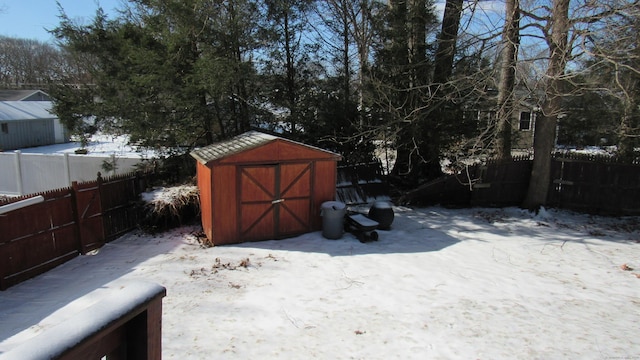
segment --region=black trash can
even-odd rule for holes
[[[391,203],[387,201],[375,201],[369,210],[368,217],[374,220],[379,223],[378,229],[385,230],[389,230],[394,219],[394,213],[393,208]]]

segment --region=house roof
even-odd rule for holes
[[[0,92],[0,101],[49,101],[50,99],[48,94],[40,90],[10,90],[2,89]]]
[[[203,164],[207,164],[213,161],[219,160],[248,150],[254,149],[267,144],[271,142],[279,140],[317,150],[332,155],[339,156],[339,155],[323,149],[318,148],[286,139],[256,131],[249,131],[228,140],[220,142],[195,150],[190,153],[192,157]]]
[[[25,120],[48,119],[54,119],[58,117],[51,113],[52,103],[49,101],[0,101],[0,121],[14,121]]]

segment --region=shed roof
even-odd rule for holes
[[[340,155],[323,149],[300,143],[268,134],[263,133],[256,131],[249,131],[228,140],[212,144],[208,146],[194,150],[189,154],[202,164],[207,164],[213,161],[219,160],[249,150],[254,149],[267,144],[271,142],[279,140],[313,149],[334,156],[339,157]]]
[[[55,114],[51,113],[52,103],[49,101],[0,101],[0,121],[13,121],[26,120],[49,119],[54,119],[58,117]]]
[[[46,93],[41,90],[14,90],[2,89],[0,92],[0,101],[50,101],[50,96]]]

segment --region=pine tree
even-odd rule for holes
[[[129,134],[133,142],[169,153],[178,152],[247,130],[252,122],[250,85],[253,68],[244,52],[252,47],[250,31],[255,28],[250,20],[253,13],[250,2],[239,0],[222,3],[205,0],[131,0],[128,9],[118,18],[109,20],[100,8],[91,24],[86,26],[76,25],[62,12],[60,25],[53,31],[62,47],[76,56],[89,58],[92,63],[90,68],[91,84],[80,84],[81,91],[74,91],[78,84],[67,83],[53,87],[54,107],[63,120],[78,127],[78,117],[95,116],[99,128],[115,132]]]
[[[414,184],[434,176],[431,170],[434,163],[439,170],[439,160],[437,154],[434,159],[433,145],[439,142],[427,108],[430,100],[428,85],[433,63],[427,55],[427,30],[432,29],[435,22],[432,3],[427,1],[401,0],[389,1],[389,9],[384,14],[384,27],[379,30],[379,45],[375,54],[375,62],[372,68],[372,97],[380,111],[377,115],[380,119],[381,125],[393,129],[397,154],[392,174]]]

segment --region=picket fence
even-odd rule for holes
[[[73,182],[71,187],[52,190],[16,198],[0,200],[0,208],[4,205],[12,204],[31,197],[43,196],[42,202],[8,212],[0,215],[0,291],[4,289],[44,272],[77,256],[98,248],[136,227],[138,223],[137,203],[140,194],[146,187],[148,174],[131,173],[103,179],[99,173],[96,180],[85,182]]]

